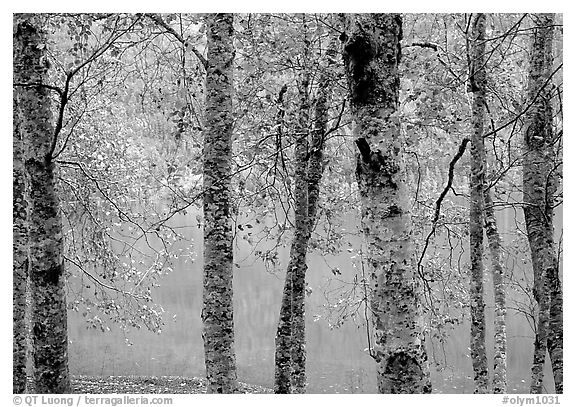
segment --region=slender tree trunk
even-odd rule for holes
[[[498,229],[490,190],[486,190],[484,194],[485,229],[489,245],[492,268],[492,274],[495,302],[494,333],[494,367],[493,390],[495,394],[507,393],[507,346],[506,323],[507,308],[506,307],[506,286],[503,280],[504,275],[502,254],[501,239]]]
[[[306,377],[305,366],[306,362],[305,339],[305,293],[306,283],[305,279],[307,267],[306,260],[307,249],[311,231],[309,226],[308,203],[308,188],[307,173],[309,121],[309,87],[310,77],[308,68],[305,66],[300,76],[298,87],[300,101],[298,127],[296,131],[295,158],[294,188],[295,210],[295,226],[296,230],[293,244],[291,250],[291,260],[288,267],[291,271],[292,285],[292,298],[291,302],[292,326],[291,356],[292,368],[292,389],[294,393],[304,393],[306,386]],[[303,58],[307,60],[308,56],[307,44]],[[305,41],[307,41],[306,34],[307,27],[304,25]]]
[[[275,393],[280,393],[287,394],[292,392],[291,377],[291,358],[292,322],[292,277],[291,268],[288,267],[286,275],[277,330],[275,340],[275,382],[274,387]],[[287,87],[285,84],[280,91],[277,102],[278,106],[277,122],[278,140],[277,148],[280,148],[280,144],[282,133],[283,120],[285,112],[285,106],[284,97],[287,91]]]
[[[346,32],[340,37],[344,41],[343,58],[349,86],[349,98],[355,123],[354,132],[358,149],[356,171],[362,206],[362,225],[368,250],[368,266],[373,280],[373,297],[371,302],[375,336],[373,354],[378,364],[377,371],[378,389],[380,393],[429,393],[431,389],[427,359],[423,340],[421,314],[418,298],[414,245],[403,158],[403,146],[400,137],[400,123],[397,116],[400,84],[398,66],[401,53],[402,20],[399,14],[359,14],[345,16]]]
[[[305,279],[307,246],[316,222],[320,185],[324,168],[323,154],[331,86],[330,70],[335,62],[336,44],[332,42],[327,52],[328,66],[321,73],[318,88],[314,116],[314,127],[311,132],[311,141],[309,147],[307,140],[298,139],[295,151],[296,170],[294,195],[296,200],[295,219],[296,232],[291,247],[290,260],[286,276],[276,341],[276,350],[275,393],[304,393],[306,388],[305,363],[306,359],[305,346]],[[305,137],[308,133],[308,115],[309,105],[307,91],[309,77],[304,72],[299,82],[300,107],[299,128],[295,131]]]
[[[534,293],[539,306],[537,331],[535,342],[532,374],[531,393],[541,393],[546,348],[549,348],[557,391],[562,392],[562,319],[561,292],[558,265],[554,240],[553,213],[555,197],[558,186],[558,176],[555,164],[556,160],[554,148],[555,138],[553,133],[551,97],[552,88],[549,82],[553,60],[552,49],[554,16],[550,14],[536,14],[534,18],[536,27],[533,34],[529,68],[528,101],[535,101],[528,113],[528,123],[525,135],[523,170],[524,215],[531,253],[534,279]],[[550,299],[551,291],[556,296]],[[551,310],[551,302],[555,306]]]
[[[483,137],[485,115],[486,87],[485,52],[485,14],[479,13],[474,16],[472,27],[472,33],[470,55],[470,77],[469,90],[472,94],[472,126],[471,149],[470,198],[470,251],[471,271],[470,294],[471,332],[470,350],[474,373],[475,393],[488,393],[488,376],[485,337],[486,326],[483,281],[483,223],[485,163],[486,159]]]
[[[278,325],[275,340],[275,366],[274,389],[275,393],[288,394],[292,392],[292,359],[291,352],[292,330],[292,286],[293,276],[289,265],[286,274]],[[279,94],[278,101],[278,135],[279,141],[282,136],[282,129],[285,106],[284,97],[288,87],[284,85]],[[292,251],[289,259],[292,259]],[[294,237],[293,244],[296,242]],[[280,148],[279,142],[277,147]]]
[[[329,43],[326,52],[326,66],[322,68],[318,85],[317,95],[315,103],[314,118],[314,126],[311,133],[311,139],[308,166],[308,207],[309,229],[312,233],[317,219],[317,213],[320,188],[320,184],[323,174],[325,166],[324,154],[325,140],[327,130],[329,106],[331,98],[333,77],[332,73],[337,62],[336,57],[338,47],[336,38],[332,38]]]
[[[233,75],[232,68],[234,55],[233,40],[233,15],[222,13],[207,16],[208,27],[207,54],[208,63],[206,79],[206,130],[204,136],[204,183],[203,187],[204,231],[203,305],[202,313],[206,374],[208,382],[207,393],[234,393],[237,389],[237,377],[234,346],[233,293],[232,283],[233,277],[233,238],[230,215],[232,144],[232,107]]]
[[[16,90],[18,126],[24,140],[24,152],[29,248],[29,269],[32,297],[32,309],[31,314],[35,393],[69,393],[71,389],[68,368],[67,317],[63,257],[62,225],[59,210],[59,201],[55,187],[54,164],[51,155],[54,132],[50,104],[49,89],[40,85],[46,83],[48,68],[46,53],[46,35],[33,16],[17,16],[15,42],[14,79],[16,83],[32,84],[36,86],[18,86]]]
[[[13,100],[13,394],[25,393],[26,387],[27,337],[26,310],[26,301],[28,274],[28,266],[26,218],[25,184],[24,179],[25,175],[24,170],[22,136],[19,130],[16,100],[15,94]],[[14,54],[20,52],[15,43]]]

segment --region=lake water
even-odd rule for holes
[[[190,226],[186,237],[193,239],[197,259],[193,263],[181,257],[174,265],[174,272],[164,277],[159,288],[154,291],[155,300],[165,309],[165,325],[160,335],[142,329],[128,334],[132,346],[127,345],[124,333],[117,328],[107,333],[86,329],[81,315],[71,311],[69,316],[70,366],[72,374],[103,375],[159,375],[204,376],[203,344],[201,336],[202,270],[202,232],[196,225],[195,215],[190,214],[180,218],[178,223]],[[313,291],[306,299],[308,393],[376,393],[375,364],[364,349],[368,347],[365,328],[349,320],[337,329],[331,329],[326,319],[316,319],[315,315],[324,313],[325,287],[333,276],[327,263],[342,270],[342,280],[351,281],[355,272],[348,252],[338,257],[325,259],[313,254],[309,256],[308,283]],[[235,345],[239,380],[250,383],[272,387],[274,372],[274,339],[280,306],[284,274],[269,274],[259,262],[244,261],[234,271],[234,304],[236,335]],[[435,345],[435,358],[446,362],[446,367],[440,370],[432,367],[433,391],[445,393],[469,393],[473,391],[472,370],[469,354],[469,325],[465,323],[450,331],[445,348],[445,354]],[[509,312],[507,329],[508,335],[508,369],[509,391],[516,393],[528,393],[532,353],[533,333],[523,316]],[[492,345],[491,338],[493,334],[491,313],[487,312],[489,358]],[[553,384],[549,363],[547,363],[545,384],[547,391],[553,392]],[[248,247],[239,243],[237,259],[244,257],[248,251]],[[489,311],[492,297],[491,282],[486,282]],[[280,255],[283,266],[288,262],[285,251]]]

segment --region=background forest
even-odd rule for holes
[[[14,14],[13,230],[14,242],[14,392],[130,392],[130,387],[106,387],[128,375],[147,378],[139,392],[158,392],[160,376],[182,377],[181,393],[196,385],[209,392],[235,392],[239,387],[249,392],[368,393],[382,392],[457,393],[562,393],[562,282],[563,15],[515,13],[473,14],[88,14]]]

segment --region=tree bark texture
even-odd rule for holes
[[[48,68],[46,53],[46,34],[31,16],[18,16],[15,39],[14,81],[18,83],[35,85],[16,87],[18,125],[24,141],[24,153],[28,230],[28,243],[29,269],[32,297],[31,323],[32,327],[32,351],[34,363],[35,393],[69,393],[71,389],[68,368],[67,318],[64,268],[62,254],[63,247],[61,218],[59,211],[59,200],[55,186],[54,165],[51,155],[54,133],[48,88],[40,85],[46,83]]]
[[[506,286],[504,280],[504,275],[502,251],[501,238],[498,229],[490,190],[485,190],[484,195],[485,230],[488,241],[491,260],[495,307],[494,326],[494,362],[493,393],[498,394],[507,393],[507,345],[506,322],[507,311],[506,304]]]
[[[531,253],[534,281],[534,291],[539,307],[532,373],[531,393],[542,393],[543,370],[546,348],[550,351],[556,391],[563,392],[562,295],[556,249],[554,239],[553,214],[559,175],[556,168],[555,138],[553,130],[553,116],[551,103],[552,87],[549,81],[552,70],[553,58],[552,51],[554,15],[549,14],[537,14],[533,16],[536,28],[533,33],[529,67],[528,102],[534,102],[528,113],[524,142],[523,181],[524,205],[523,210]]]
[[[377,380],[379,393],[430,393],[431,387],[427,358],[422,333],[422,318],[419,303],[412,226],[403,159],[403,144],[400,137],[400,123],[397,116],[400,84],[398,66],[401,54],[402,21],[399,14],[359,14],[345,16],[346,32],[340,37],[343,41],[343,59],[349,86],[349,98],[355,123],[354,132],[358,149],[356,173],[361,200],[363,233],[367,244],[368,262],[373,287],[371,305],[375,337],[373,355],[377,363]]]
[[[325,166],[324,154],[325,140],[327,130],[329,108],[332,90],[333,72],[335,66],[337,62],[336,57],[338,47],[336,38],[332,38],[329,43],[327,48],[325,57],[326,63],[322,68],[318,83],[318,87],[314,110],[314,121],[311,136],[307,175],[308,179],[308,206],[309,228],[310,232],[312,232],[316,223],[321,181]]]
[[[295,162],[296,168],[294,177],[295,217],[295,233],[291,248],[289,265],[287,270],[276,341],[275,393],[305,393],[306,386],[305,363],[306,359],[305,346],[305,280],[307,247],[312,233],[315,227],[321,181],[324,168],[324,141],[327,128],[329,102],[331,91],[331,78],[330,71],[335,63],[336,44],[332,41],[327,51],[327,65],[320,75],[314,112],[314,126],[310,133],[310,142],[301,138],[297,140],[295,148]],[[300,110],[299,115],[299,127],[296,132],[306,138],[308,137],[309,109],[309,100],[308,96],[309,76],[308,72],[304,71],[299,81]]]
[[[309,92],[310,76],[307,68],[305,66],[298,82],[298,90],[300,102],[298,124],[295,148],[294,196],[295,202],[295,235],[291,249],[289,266],[292,282],[291,302],[292,326],[291,356],[292,368],[292,393],[304,393],[306,386],[306,373],[305,368],[306,362],[305,339],[305,293],[306,283],[305,279],[307,270],[306,257],[308,244],[311,233],[308,212],[308,186],[307,173],[309,121]],[[308,57],[307,52],[305,52],[304,58]]]
[[[275,366],[274,389],[275,393],[288,394],[292,392],[292,357],[291,352],[292,330],[292,286],[293,278],[290,267],[288,267],[285,279],[278,325],[275,340]],[[288,87],[284,85],[279,94],[278,101],[278,122],[277,124],[278,132],[277,138],[282,138],[282,132],[283,120],[285,112],[285,102],[284,98]],[[294,238],[293,244],[296,242]]]
[[[223,13],[207,16],[208,29],[207,52],[208,67],[206,77],[206,130],[204,134],[203,206],[204,214],[204,258],[203,281],[203,304],[202,313],[206,374],[208,382],[207,393],[234,393],[237,389],[237,378],[234,343],[233,294],[233,237],[230,214],[232,146],[232,127],[233,123],[232,110],[233,75],[232,67],[234,55],[233,40],[233,15]]]
[[[475,393],[488,393],[488,376],[485,337],[486,326],[485,319],[485,308],[483,282],[483,221],[485,174],[486,157],[483,138],[483,134],[485,115],[486,87],[485,52],[485,30],[486,18],[484,14],[480,13],[473,16],[472,31],[470,42],[470,73],[469,90],[472,94],[472,119],[470,187],[470,261],[471,265],[470,288],[470,299],[471,331],[470,342],[471,356],[474,374]]]
[[[26,296],[28,276],[28,254],[26,222],[25,176],[23,156],[22,135],[19,129],[16,100],[16,96],[14,93],[13,102],[13,390],[13,394],[25,393],[26,385],[27,342],[26,303]],[[15,57],[19,51],[16,42],[14,48]]]

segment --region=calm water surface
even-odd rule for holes
[[[203,344],[201,336],[202,266],[202,232],[195,225],[194,216],[181,217],[180,223],[192,226],[187,234],[194,242],[197,260],[193,263],[182,258],[175,263],[174,271],[165,277],[153,295],[165,310],[165,326],[160,334],[154,334],[143,329],[127,334],[132,346],[127,346],[125,333],[113,327],[111,332],[104,333],[86,329],[81,315],[70,313],[70,348],[71,370],[72,374],[104,375],[161,375],[204,376]],[[364,350],[367,346],[365,328],[349,320],[337,329],[331,329],[326,319],[316,319],[315,315],[324,313],[324,289],[332,275],[329,265],[341,269],[343,281],[351,281],[356,272],[347,253],[339,257],[326,259],[310,255],[307,281],[313,292],[307,298],[307,370],[310,393],[376,393],[375,364]],[[274,338],[283,287],[283,274],[270,274],[260,262],[245,261],[234,269],[234,303],[238,375],[240,381],[272,387],[274,371]],[[465,323],[450,332],[444,353],[436,346],[434,356],[448,366],[440,370],[432,368],[432,379],[435,392],[454,393],[473,392],[472,370],[469,355],[469,325]],[[508,365],[509,388],[510,392],[527,393],[529,384],[533,335],[524,317],[510,313],[508,319],[509,360]],[[244,258],[249,252],[248,247],[239,243],[236,259]],[[554,390],[548,363],[545,384],[549,391]],[[493,336],[491,313],[488,311],[488,338]],[[487,282],[487,299],[491,298],[491,282]],[[286,250],[281,256],[282,264],[287,264]],[[492,341],[488,339],[488,349],[492,349]]]

